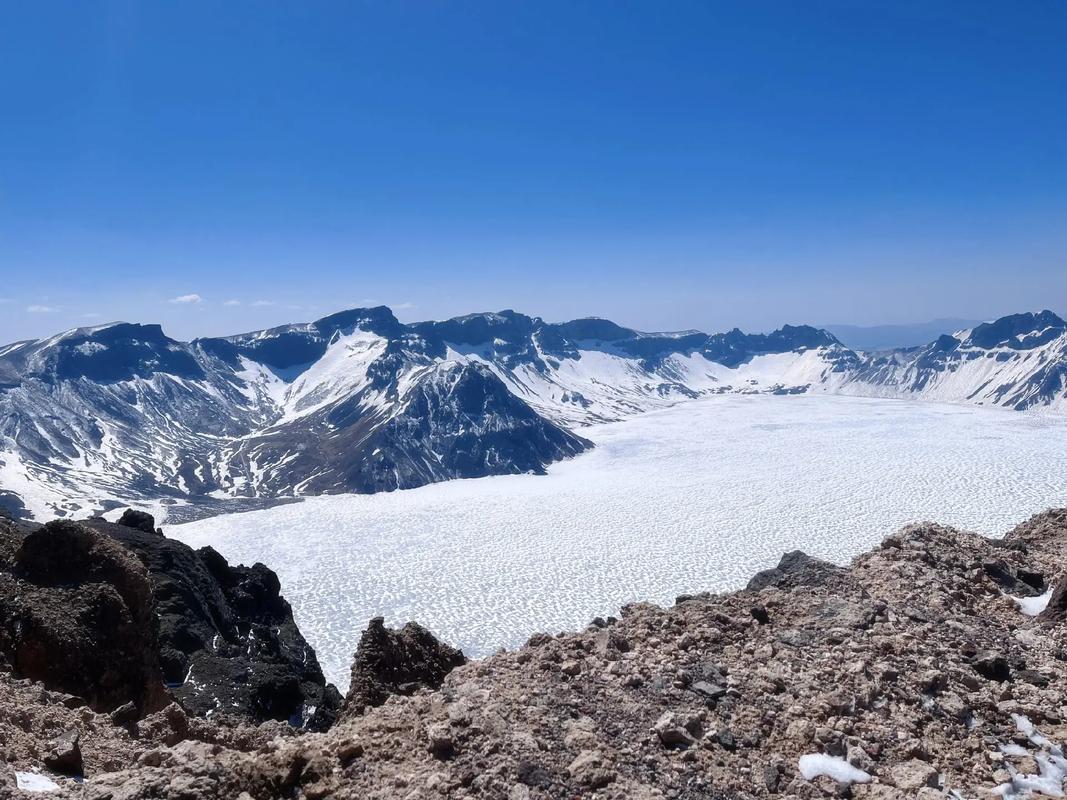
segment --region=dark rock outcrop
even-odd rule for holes
[[[1053,590],[1047,606],[1039,616],[1040,621],[1063,622],[1067,621],[1067,574],[1058,581]]]
[[[341,695],[326,681],[313,651],[297,629],[289,604],[282,598],[277,576],[263,565],[232,567],[210,547],[197,552],[183,543],[163,537],[149,514],[127,511],[119,525],[96,518],[85,522],[59,521],[41,526],[0,518],[0,663],[8,663],[16,676],[40,681],[49,689],[69,694],[100,712],[115,712],[124,726],[170,702],[166,688],[189,714],[204,717],[222,715],[253,723],[277,720],[310,730],[328,729],[341,705]]]
[[[174,698],[192,715],[226,714],[257,722],[274,719],[315,730],[329,728],[342,701],[339,692],[326,682],[314,652],[298,630],[288,603],[281,595],[277,575],[260,563],[251,567],[231,566],[211,547],[196,551],[181,542],[159,535],[152,524],[134,527],[93,519],[86,524],[116,541],[133,553],[147,570],[159,618],[159,659],[164,679]]]
[[[84,698],[94,709],[109,711],[131,700],[143,714],[166,704],[158,660],[158,621],[149,577],[143,565],[119,544],[82,524],[58,520],[24,535],[0,578],[0,652],[19,676],[41,681],[50,687]],[[5,537],[10,545],[15,534],[9,530]]]
[[[421,688],[437,689],[451,670],[467,662],[461,651],[438,640],[431,632],[414,622],[407,623],[399,631],[386,628],[382,616],[372,619],[360,639],[351,672],[351,683],[343,708],[343,717],[358,716],[368,708],[382,705],[393,694],[409,695]]]
[[[746,588],[750,590],[758,590],[768,587],[791,588],[799,586],[815,586],[823,584],[834,577],[843,574],[844,570],[829,562],[816,559],[801,551],[797,550],[784,553],[777,567],[761,571],[751,578]]]
[[[1042,594],[1045,589],[1045,580],[1041,574],[1030,570],[1015,568],[1002,559],[983,562],[983,572],[1004,591],[1015,596],[1030,597]]]
[[[154,516],[146,512],[133,509],[126,509],[118,521],[118,524],[148,533],[154,533],[162,535],[162,531],[156,527]]]

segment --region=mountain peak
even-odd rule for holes
[[[1003,347],[1014,349],[1030,349],[1041,346],[1064,334],[1067,329],[1067,323],[1051,310],[1045,310],[1038,313],[1029,312],[1004,316],[994,321],[981,324],[972,329],[966,343],[970,346],[988,349]]]

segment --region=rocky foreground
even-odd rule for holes
[[[1066,509],[1040,514],[997,541],[932,524],[908,527],[843,568],[791,553],[736,594],[683,597],[670,609],[639,603],[624,608],[619,619],[596,620],[584,632],[534,636],[523,648],[471,663],[415,625],[392,633],[375,620],[359,645],[350,693],[329,730],[310,733],[280,721],[215,720],[140,688],[147,701],[131,718],[98,712],[82,699],[22,677],[11,663],[0,677],[0,746],[8,764],[0,767],[0,796],[17,792],[16,784],[43,786],[52,796],[102,800],[232,798],[508,798],[708,798],[797,797],[916,798],[1063,797],[1067,767],[1061,743],[1067,742],[1067,513]],[[76,756],[84,781],[61,778]]]

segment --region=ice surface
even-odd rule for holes
[[[819,396],[724,396],[694,401],[624,421],[581,429],[599,446],[585,455],[550,466],[547,476],[507,476],[449,482],[401,492],[310,498],[302,503],[168,527],[166,533],[198,547],[210,543],[234,563],[261,561],[277,571],[302,630],[316,649],[329,679],[344,689],[355,644],[368,619],[381,613],[391,625],[415,619],[474,657],[521,644],[533,632],[581,628],[595,616],[616,613],[622,603],[639,600],[668,604],[679,594],[740,588],[757,570],[773,566],[783,552],[797,548],[841,564],[910,521],[931,519],[988,534],[1001,534],[1032,513],[1067,503],[1067,417],[932,403]]]
[[[820,754],[808,754],[800,757],[798,766],[801,774],[805,780],[810,781],[820,776],[826,776],[840,783],[866,783],[871,781],[871,776],[866,772],[853,766],[842,758]]]

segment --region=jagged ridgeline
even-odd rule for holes
[[[588,424],[619,419],[687,399],[723,393],[836,393],[976,403],[1021,409],[1067,403],[1067,323],[1051,312],[1009,316],[919,347],[876,353],[852,351],[823,329],[788,325],[771,334],[644,333],[595,317],[556,324],[510,311],[405,325],[384,307],[346,311],[319,320],[229,337],[180,342],[167,337],[158,325],[111,324],[0,347],[0,502],[21,516],[83,515],[146,500],[170,503],[170,521],[321,493],[388,491],[456,478],[543,472],[548,465],[593,446],[580,432]]]

